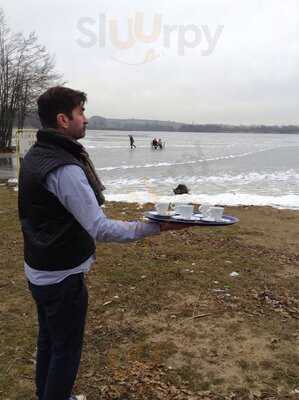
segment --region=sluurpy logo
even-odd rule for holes
[[[145,17],[144,13],[138,12],[133,17],[129,17],[126,21],[122,21],[115,18],[110,18],[105,14],[99,14],[98,18],[86,17],[81,17],[77,22],[77,29],[80,35],[76,40],[77,44],[81,47],[87,49],[92,48],[96,46],[101,49],[110,47],[115,51],[109,56],[116,61],[131,65],[140,65],[149,63],[158,59],[165,53],[164,49],[174,50],[178,56],[184,56],[189,49],[200,49],[200,56],[208,56],[212,54],[216,48],[224,28],[222,24],[213,29],[206,25],[187,24],[183,25],[172,25],[163,23],[163,15],[154,13],[151,29],[145,29]]]

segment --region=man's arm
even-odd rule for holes
[[[160,233],[160,225],[157,223],[134,221],[130,222],[114,220],[107,218],[102,209],[98,204],[94,193],[89,183],[83,170],[79,167],[75,165],[65,165],[50,173],[47,177],[46,184],[46,188],[55,195],[64,206],[77,220],[86,231],[97,241],[114,242],[126,242],[140,239],[144,237]]]

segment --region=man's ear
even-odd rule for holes
[[[63,113],[59,113],[56,118],[57,124],[57,126],[58,128],[62,128],[67,129],[69,125],[69,121],[68,117],[64,114]]]

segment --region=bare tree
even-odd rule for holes
[[[19,129],[23,128],[25,119],[28,114],[36,109],[35,104],[37,98],[47,87],[56,83],[61,79],[61,76],[54,71],[54,61],[45,48],[38,43],[37,35],[33,32],[27,37],[20,33],[13,33],[6,24],[5,17],[1,8],[0,11],[0,148],[7,148],[11,147],[13,126],[15,122]]]

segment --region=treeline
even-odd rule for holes
[[[210,132],[233,133],[299,133],[299,126],[291,125],[285,125],[281,126],[273,125],[232,125],[210,124],[204,124],[196,125],[184,124],[180,127],[179,131],[184,132]]]
[[[236,125],[214,124],[186,124],[170,121],[165,121],[130,119],[116,119],[106,118],[99,116],[94,116],[89,119],[88,129],[93,130],[105,130],[136,131],[154,131],[177,132],[190,132],[233,133],[299,133],[299,126],[293,125]],[[25,126],[27,127],[40,128],[40,124],[37,113],[31,113],[26,117]]]
[[[113,130],[136,131],[157,131],[180,132],[210,132],[233,133],[299,133],[299,126],[287,125],[280,126],[272,125],[236,125],[214,124],[187,124],[170,121],[142,120],[134,119],[108,119],[98,116],[94,116],[89,119],[88,129],[99,130]]]

